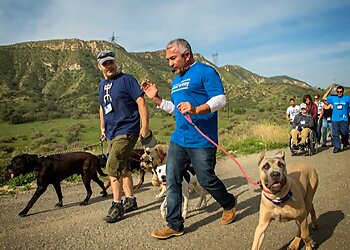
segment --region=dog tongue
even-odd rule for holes
[[[276,182],[278,183],[274,183],[271,187],[274,189],[281,189],[282,186],[280,182]]]

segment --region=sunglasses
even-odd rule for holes
[[[102,59],[106,57],[115,57],[115,53],[111,51],[103,51],[99,53],[97,57],[97,59]]]
[[[343,93],[343,91],[338,91],[338,90],[335,92],[339,93]]]

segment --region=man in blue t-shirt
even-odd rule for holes
[[[343,96],[344,91],[344,87],[338,85],[336,89],[337,96],[331,96],[327,97],[330,92],[334,86],[333,82],[323,97],[329,103],[333,105],[332,120],[332,136],[334,149],[333,147],[333,153],[338,153],[341,148],[341,142],[343,145],[343,149],[346,149],[349,145],[349,125],[348,125],[350,109],[350,96]],[[338,138],[341,137],[341,141],[340,138]]]
[[[133,195],[133,187],[132,176],[130,170],[129,156],[137,141],[139,136],[146,137],[150,134],[149,125],[149,116],[143,93],[137,81],[133,76],[126,74],[117,72],[116,68],[114,52],[107,50],[99,53],[97,57],[98,67],[104,77],[99,86],[99,103],[100,125],[101,138],[107,140],[109,153],[106,165],[106,171],[109,176],[109,180],[111,184],[113,195],[112,207],[108,211],[105,221],[109,223],[113,223],[123,217],[124,213],[137,209],[136,199]],[[122,202],[122,193],[123,189],[125,194],[125,200]],[[140,119],[141,121],[141,129],[140,126]]]
[[[189,114],[194,124],[200,128],[204,134],[211,138],[214,142],[218,143],[218,117],[217,110],[221,109],[226,103],[226,98],[221,80],[217,72],[211,66],[203,64],[194,60],[190,44],[185,39],[176,39],[168,43],[166,50],[166,58],[173,72],[177,74],[173,80],[171,87],[171,100],[167,101],[158,96],[158,90],[155,84],[148,81],[144,81],[140,84],[144,87],[145,94],[156,104],[163,110],[176,116],[176,127],[170,139],[169,151],[168,152],[166,176],[167,188],[167,226],[158,231],[151,232],[151,236],[160,239],[166,239],[173,236],[179,236],[183,234],[184,230],[184,220],[181,215],[182,205],[181,185],[186,168],[186,163],[190,160],[194,168],[197,177],[201,186],[209,192],[216,201],[220,204],[223,209],[223,213],[221,219],[221,224],[229,224],[235,218],[236,208],[236,200],[234,196],[228,192],[221,180],[215,174],[214,169],[216,162],[216,147],[206,139],[185,119],[184,114]]]

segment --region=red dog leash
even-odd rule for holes
[[[193,122],[189,115],[190,114],[185,113],[184,115],[183,113],[184,118],[198,131],[201,135],[214,145],[224,153],[231,159],[234,161],[239,168],[242,173],[249,183],[253,184],[254,185],[259,185],[260,187],[264,192],[271,193],[271,192],[263,188],[261,181],[256,182],[250,179],[238,161],[229,153],[222,147],[216,143],[210,138],[201,131]]]

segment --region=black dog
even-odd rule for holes
[[[70,152],[68,153],[57,154],[50,156],[43,157],[32,154],[22,154],[14,157],[11,161],[11,164],[6,168],[12,177],[22,174],[26,174],[35,171],[37,180],[37,189],[25,208],[18,215],[24,217],[37,200],[46,190],[49,184],[53,184],[58,197],[58,202],[55,207],[62,207],[63,205],[60,182],[66,178],[74,174],[80,174],[87,192],[87,196],[79,205],[87,205],[92,194],[91,185],[91,180],[93,180],[100,186],[103,191],[103,197],[107,196],[107,193],[102,181],[98,177],[97,172],[102,176],[108,176],[102,172],[101,168],[104,161],[102,156],[98,157],[92,154],[85,152]]]

